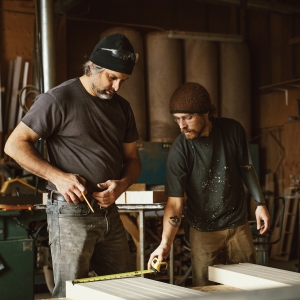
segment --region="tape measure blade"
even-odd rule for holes
[[[73,284],[78,283],[83,283],[90,282],[107,280],[114,279],[118,279],[122,278],[135,276],[155,272],[152,270],[143,270],[139,271],[135,271],[124,273],[114,274],[101,276],[84,278],[80,279],[74,279],[72,282]]]

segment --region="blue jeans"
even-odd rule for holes
[[[133,267],[131,260],[129,247],[125,229],[119,216],[118,209],[115,204],[111,205],[108,209],[101,209],[94,199],[90,198],[89,200],[94,210],[94,214],[90,210],[86,203],[72,204],[62,201],[48,199],[47,208],[47,216],[49,236],[49,243],[51,251],[54,277],[54,283],[53,298],[66,297],[66,281],[81,278],[86,278],[91,268],[98,276],[132,271]]]

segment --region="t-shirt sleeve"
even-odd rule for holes
[[[39,95],[29,110],[22,119],[22,122],[32,129],[36,133],[45,140],[49,136],[60,127],[62,119],[62,115],[58,105],[54,98],[50,95],[48,93]]]
[[[135,141],[139,139],[139,136],[138,131],[136,125],[135,118],[132,109],[128,103],[127,112],[127,117],[128,115],[127,122],[127,127],[123,143],[130,143]]]
[[[168,156],[166,168],[166,177],[165,194],[169,197],[183,197],[184,195],[187,179],[188,170],[188,166],[186,158],[186,155],[184,155],[184,150],[177,146],[178,145],[173,145],[170,149]]]

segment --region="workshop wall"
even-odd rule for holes
[[[102,32],[114,26],[125,26],[138,30],[144,38],[149,32],[175,30],[228,35],[241,35],[249,48],[250,61],[252,141],[260,145],[261,178],[263,182],[265,174],[274,173],[276,183],[279,187],[280,193],[283,188],[284,176],[284,151],[283,146],[284,124],[292,117],[298,117],[298,110],[297,99],[300,99],[300,79],[300,46],[300,6],[294,1],[281,1],[282,6],[293,6],[295,11],[286,13],[273,11],[279,6],[273,1],[262,0],[262,4],[269,4],[268,9],[260,9],[242,8],[237,5],[218,5],[217,1],[171,0],[158,0],[144,1],[132,0],[124,1],[120,0],[110,1],[62,1],[55,1],[56,21],[55,27],[56,37],[56,78],[57,84],[65,80],[82,74],[82,65],[86,60]],[[35,84],[35,61],[36,1],[32,0],[15,1],[7,0],[0,0],[0,46],[2,105],[4,111],[8,106],[5,89],[8,83],[9,63],[18,56],[22,56],[23,61],[30,61],[28,84]],[[285,89],[289,89],[287,103]]]

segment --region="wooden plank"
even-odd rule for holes
[[[41,298],[44,300],[71,300],[73,299],[67,298]],[[38,299],[40,298],[36,298],[34,299]]]
[[[289,287],[284,287],[268,289],[253,290],[249,291],[250,290],[244,291],[234,291],[230,292],[230,291],[219,293],[213,293],[200,299],[207,300],[252,300],[256,299],[263,300],[284,300],[299,299],[300,290],[300,286],[287,286]],[[192,298],[192,300],[196,300],[198,298]]]
[[[16,122],[17,106],[18,102],[18,98],[20,79],[22,57],[18,56],[15,61],[14,68],[14,72],[12,90],[10,106],[8,124],[8,134],[15,128]]]
[[[73,285],[71,281],[66,281],[66,297],[76,300],[88,299],[93,300],[103,299],[108,300],[128,300],[137,299],[141,300],[146,299],[188,299],[194,297],[206,296],[207,294],[203,292],[169,284],[153,280],[140,277],[135,277],[131,278],[126,278],[92,282],[84,283],[80,283]]]
[[[125,204],[126,203],[125,192],[123,193],[116,199],[115,203],[118,204]]]
[[[146,184],[142,183],[134,183],[136,184],[132,184],[127,190],[128,191],[145,191],[146,189]],[[115,202],[117,204],[125,204],[126,202],[126,192],[124,192],[124,194],[123,192]]]
[[[4,132],[7,133],[8,124],[8,120],[10,104],[12,88],[13,77],[14,69],[14,62],[12,59],[9,63],[8,79],[7,84],[6,93],[6,97],[4,109]]]
[[[285,159],[285,164],[284,162],[285,168],[285,187],[289,187],[291,183],[291,176],[295,175],[300,174],[300,141],[299,137],[300,131],[300,121],[292,121],[284,123],[284,137]]]
[[[1,81],[2,83],[1,78],[1,62],[0,65],[0,157],[4,156],[3,155],[3,114],[2,109],[3,105],[2,100],[2,92]]]
[[[25,62],[23,75],[23,79],[22,88],[25,88],[27,85],[28,74],[29,66],[29,62]],[[22,117],[24,114],[24,112],[19,102],[19,107],[17,119],[17,124],[21,121]],[[26,93],[26,89],[25,89],[20,96],[21,98],[20,100],[23,107],[25,105],[26,97],[25,98]]]
[[[273,268],[259,265],[247,263],[240,263],[242,264],[222,265],[209,266],[209,280],[215,282],[227,285],[246,290],[256,290],[261,289],[281,287],[295,285],[300,285],[300,274],[298,273]]]

